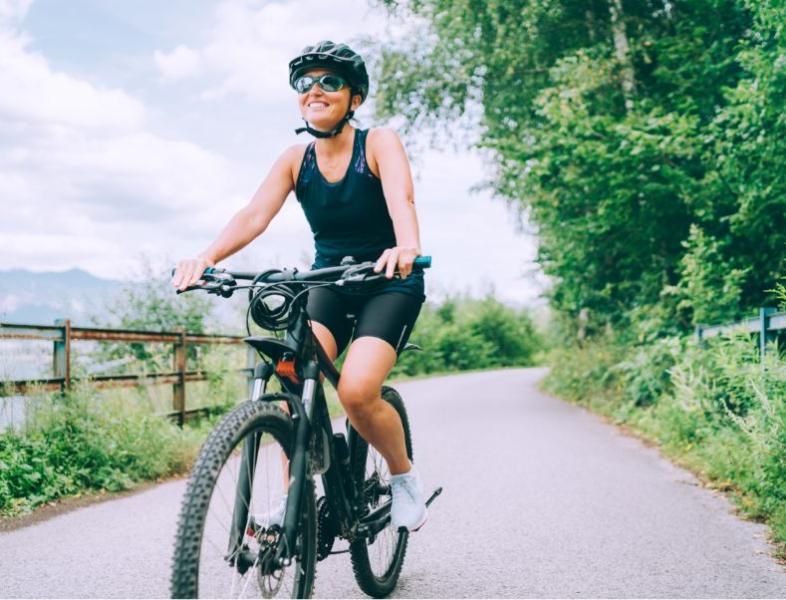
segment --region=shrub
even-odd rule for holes
[[[180,429],[162,417],[99,403],[95,391],[87,387],[79,387],[71,393],[55,398],[38,412],[35,427],[27,432],[9,430],[0,435],[0,513],[11,514],[27,511],[47,501],[88,490],[118,491],[131,488],[137,482],[183,472],[190,464],[199,444],[200,434],[188,429]]]
[[[526,310],[511,308],[492,298],[477,300],[465,298],[448,298],[439,305],[426,304],[422,309],[410,341],[423,347],[424,352],[407,352],[402,355],[394,370],[394,375],[412,375],[506,366],[527,366],[533,364],[535,354],[543,345]]]

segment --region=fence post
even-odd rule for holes
[[[764,358],[766,351],[766,345],[768,338],[768,330],[770,322],[770,315],[776,312],[776,309],[771,307],[761,307],[759,310],[759,327],[760,359]]]
[[[184,328],[178,329],[178,339],[175,343],[173,355],[173,369],[177,374],[178,381],[173,384],[173,411],[178,412],[178,423],[180,427],[183,427],[185,420],[185,408],[186,404],[185,387],[186,355],[186,334]]]
[[[54,341],[53,348],[53,373],[54,377],[63,379],[61,386],[61,393],[71,388],[71,324],[70,319],[57,319],[54,324],[62,329],[62,339]]]
[[[247,379],[247,393],[250,398],[253,389],[254,377],[254,371],[257,360],[257,351],[249,345],[247,345],[246,360],[246,365],[247,371],[246,375]]]

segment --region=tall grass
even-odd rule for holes
[[[50,400],[39,404],[33,424],[26,430],[9,430],[0,435],[0,515],[13,515],[25,512],[51,500],[88,491],[119,491],[131,488],[140,481],[160,478],[184,472],[191,463],[204,435],[204,428],[179,428],[170,422],[143,409],[123,407],[115,403],[102,402],[97,398],[98,392],[85,384],[62,396],[52,396]]]

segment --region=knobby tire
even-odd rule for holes
[[[277,402],[285,401],[287,396],[280,394],[269,394],[262,400],[248,401],[238,406],[225,416],[209,435],[201,450],[188,483],[178,522],[171,580],[171,593],[173,598],[199,598],[199,584],[200,554],[208,510],[219,475],[232,454],[249,434],[267,434],[279,443],[288,457],[293,449],[294,431],[291,417],[276,406]],[[291,596],[305,599],[312,595],[315,577],[316,559],[316,514],[313,482],[309,479],[306,483],[302,504],[304,508],[299,536],[301,552],[291,568],[297,569]]]
[[[390,594],[395,588],[404,562],[408,541],[408,533],[393,532],[390,523],[387,528],[379,533],[376,539],[370,545],[366,539],[359,539],[350,545],[350,553],[354,576],[361,590],[372,597],[381,598]],[[355,430],[350,431],[350,452],[353,477],[358,486],[358,493],[364,493],[367,484],[374,476],[374,471],[367,472],[367,460],[370,453],[376,458],[373,462],[378,465],[386,465],[384,460]],[[412,443],[409,422],[404,404],[399,394],[392,388],[385,386],[382,390],[382,398],[392,406],[400,416],[403,427],[408,458],[413,459]],[[394,546],[390,552],[390,560],[382,572],[376,572],[372,564],[370,553],[374,551],[374,543],[380,543],[384,536],[391,536]],[[376,470],[386,471],[386,467]],[[389,472],[386,478],[389,482]]]

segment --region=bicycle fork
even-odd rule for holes
[[[289,565],[296,551],[297,536],[302,506],[302,498],[307,480],[306,468],[308,463],[308,441],[311,434],[311,416],[318,374],[317,362],[309,362],[304,370],[304,380],[301,398],[291,404],[292,418],[295,425],[295,438],[289,461],[289,478],[286,511],[280,539],[273,561],[273,568]],[[254,557],[247,556],[243,551],[243,538],[249,523],[249,506],[259,448],[260,434],[250,434],[245,437],[239,470],[227,556],[227,560],[243,574],[254,562]],[[264,381],[269,374],[258,373],[262,377],[256,377],[251,397],[253,401],[258,399],[264,391]]]

